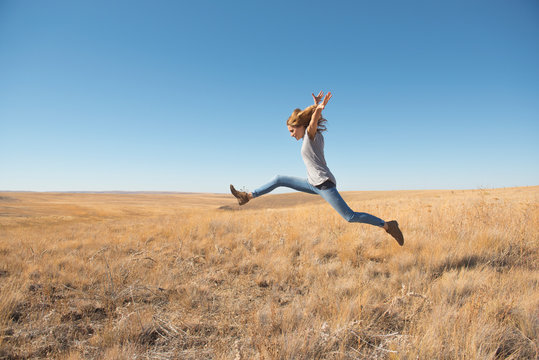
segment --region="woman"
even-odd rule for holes
[[[236,190],[233,185],[229,185],[231,192],[237,198],[239,205],[243,205],[252,199],[264,195],[281,186],[288,187],[298,191],[320,195],[345,219],[349,222],[365,223],[384,228],[402,247],[404,239],[396,220],[386,222],[381,219],[367,213],[355,212],[351,209],[342,198],[336,188],[336,179],[327,166],[324,155],[324,138],[322,134],[326,129],[324,124],[327,120],[320,115],[332,96],[330,91],[325,97],[321,90],[317,97],[313,93],[314,105],[310,106],[303,110],[295,109],[287,121],[288,130],[296,140],[303,139],[301,154],[307,169],[308,178],[304,179],[286,176],[277,176],[270,182],[250,193]]]

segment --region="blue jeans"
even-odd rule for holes
[[[294,177],[277,175],[268,183],[255,190],[252,192],[253,198],[261,196],[270,192],[278,187],[287,187],[299,191],[311,194],[317,194],[323,197],[343,218],[349,222],[354,222],[370,224],[376,226],[383,227],[385,223],[383,220],[367,213],[355,212],[349,207],[338,192],[336,187],[324,190],[321,190],[311,184],[305,179]]]

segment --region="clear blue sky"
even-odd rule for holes
[[[340,190],[451,189],[539,185],[539,1],[533,0],[400,1],[16,1],[0,0],[0,190],[69,191],[147,190],[154,191],[227,192],[229,183],[252,190],[278,174],[306,177],[298,142],[290,137],[284,124],[292,109],[311,105],[311,92],[331,91],[334,95],[327,107],[326,161],[337,178]]]

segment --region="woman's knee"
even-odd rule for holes
[[[272,179],[272,183],[279,185],[281,185],[286,182],[285,181],[286,176],[281,175],[277,175]]]
[[[350,223],[354,222],[354,217],[355,217],[353,212],[351,212],[349,213],[341,214],[344,219],[348,222]]]
[[[282,175],[275,175],[271,181],[272,183],[276,184],[280,184],[282,181],[282,177],[283,179]]]
[[[350,223],[355,221],[355,214],[352,210],[344,209],[341,207],[334,207],[334,208],[341,217],[345,220]]]

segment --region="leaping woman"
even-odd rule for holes
[[[362,212],[354,212],[345,202],[337,190],[336,186],[337,182],[326,163],[324,155],[324,138],[322,132],[326,130],[325,124],[327,120],[322,117],[322,112],[332,96],[330,91],[325,96],[321,90],[316,97],[313,93],[314,104],[302,110],[297,107],[287,121],[287,126],[291,136],[298,140],[303,139],[301,154],[307,170],[307,179],[278,175],[269,182],[250,193],[236,190],[232,184],[230,187],[231,193],[237,198],[239,205],[243,205],[253,199],[266,194],[278,187],[286,187],[306,193],[321,195],[346,221],[373,225],[384,229],[402,246],[405,242],[397,221],[393,220],[387,222],[373,215]]]

